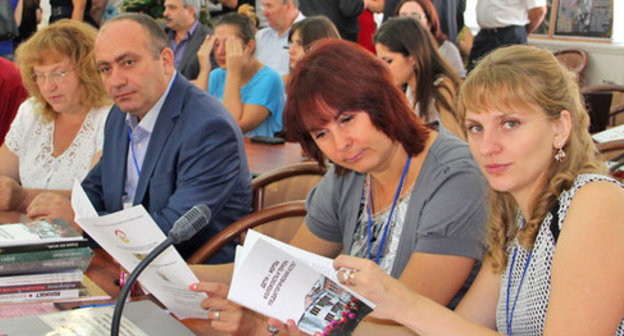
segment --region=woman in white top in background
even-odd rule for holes
[[[462,86],[459,99],[460,115],[464,123],[471,152],[490,184],[490,213],[488,225],[488,249],[478,276],[454,312],[411,290],[390,277],[368,260],[342,256],[335,260],[334,267],[351,269],[338,272],[339,277],[354,290],[376,303],[375,317],[394,319],[422,335],[620,335],[624,335],[624,208],[624,188],[617,181],[604,175],[606,171],[588,131],[589,119],[573,75],[560,64],[550,51],[518,45],[497,49],[480,61]]]
[[[21,105],[6,137],[5,143],[0,149],[0,211],[33,214],[28,207],[41,190],[70,190],[74,179],[81,181],[101,156],[104,123],[111,105],[96,68],[93,52],[96,30],[87,24],[78,21],[62,20],[39,31],[19,47],[16,53],[16,60],[21,72],[23,81],[31,96]]]

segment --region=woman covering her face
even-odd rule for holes
[[[379,318],[389,318],[407,326],[421,335],[496,335],[624,335],[624,243],[623,211],[624,191],[621,184],[607,176],[588,131],[589,121],[573,74],[566,70],[549,51],[527,46],[512,46],[498,49],[483,59],[469,75],[461,90],[459,106],[471,151],[490,185],[490,213],[488,223],[488,249],[476,280],[454,313],[424,297],[384,274],[377,266],[366,260],[349,257],[336,258],[335,266],[351,269],[340,274],[353,289],[378,304],[374,313]]]
[[[208,36],[198,52],[198,57],[200,65],[200,73],[194,83],[215,97],[221,100],[241,128],[245,136],[260,136],[273,137],[275,133],[282,131],[282,112],[284,104],[284,90],[283,83],[278,73],[263,64],[254,57],[255,45],[254,28],[250,20],[244,15],[233,13],[229,13],[220,17],[216,23],[213,35]],[[210,53],[214,53],[219,68],[211,70]]]
[[[288,98],[285,110],[285,123],[289,140],[298,141],[308,155],[324,166],[326,158],[333,162],[326,175],[308,195],[305,221],[289,244],[329,258],[343,253],[373,260],[386,272],[410,288],[445,306],[453,307],[463,295],[476,272],[484,249],[483,240],[486,203],[484,182],[466,144],[442,127],[439,132],[425,127],[408,105],[405,96],[394,84],[386,65],[369,52],[353,43],[334,39],[322,39],[295,66],[288,88]],[[224,321],[232,321],[237,308],[216,300],[214,296],[201,306],[222,310],[218,315],[220,321],[212,326],[222,326]],[[196,273],[203,282],[223,279],[223,274],[209,266],[197,266]],[[360,326],[371,333],[379,326],[376,320]],[[212,284],[200,283],[198,289],[212,288]]]
[[[31,217],[45,216],[45,200],[33,201],[42,190],[70,190],[75,179],[82,180],[101,156],[104,124],[111,104],[98,74],[93,54],[96,30],[86,24],[76,21],[62,20],[37,32],[17,49],[16,60],[21,72],[23,82],[31,97],[22,103],[0,150],[0,211],[26,212]]]

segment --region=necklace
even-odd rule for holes
[[[395,194],[384,231],[382,237],[380,245],[375,259],[375,263],[379,264],[380,255],[383,249],[389,228],[391,219],[405,179],[411,161],[411,157],[409,155],[400,180],[400,181]],[[372,219],[371,221],[372,213],[372,175],[369,175],[369,203],[367,208],[368,212],[368,259],[372,259],[371,253],[372,237],[371,229],[372,227]]]
[[[519,247],[515,246],[509,271],[507,288],[506,307],[506,327],[507,335],[512,335],[512,328],[513,316],[518,298],[522,287],[523,282],[525,278],[526,272],[531,259],[533,250],[530,250],[526,261],[523,270],[521,277],[511,310],[509,310],[510,298],[511,276],[514,266],[517,254],[518,248]]]

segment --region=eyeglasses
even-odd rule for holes
[[[67,74],[74,70],[66,70],[68,71],[54,72],[46,75],[44,74],[36,74],[36,73],[32,75],[32,80],[36,82],[39,85],[43,85],[46,81],[46,79],[50,79],[53,83],[58,84],[62,84],[64,81]]]
[[[426,16],[425,14],[417,13],[406,13],[404,14],[400,14],[400,16],[403,16],[410,17],[414,18],[418,20],[426,18]]]

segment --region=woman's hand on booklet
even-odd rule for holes
[[[226,299],[228,294],[229,286],[225,284],[212,282],[201,282],[190,285],[190,289],[197,292],[204,292],[209,296],[201,302],[202,308],[208,310],[208,319],[211,320],[211,325],[215,330],[232,335],[263,335],[262,330],[266,336],[265,319],[260,315]]]
[[[6,211],[19,210],[23,211],[23,209],[19,209],[26,195],[24,190],[16,181],[9,177],[5,176],[0,176],[0,211]]]
[[[338,272],[337,277],[340,283],[344,285],[373,302],[376,306],[370,316],[382,319],[394,319],[401,311],[400,304],[408,297],[415,294],[399,281],[386,274],[380,267],[371,260],[345,255],[340,255],[334,261],[334,267]]]
[[[69,197],[55,192],[41,192],[30,203],[26,209],[26,214],[29,220],[34,220],[43,218],[48,220],[58,218],[63,218],[80,233],[82,233],[82,229],[74,221],[74,214]]]

